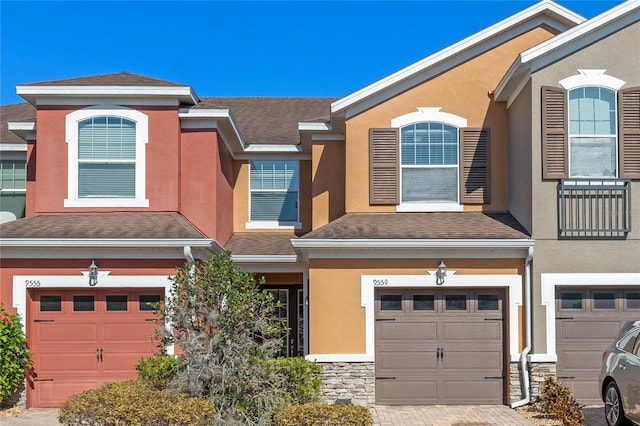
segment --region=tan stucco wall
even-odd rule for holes
[[[313,206],[312,219],[312,229],[316,229],[343,215],[345,211],[345,146],[344,141],[315,141],[312,146],[312,202]]]
[[[390,127],[390,123],[393,118],[416,111],[416,107],[441,107],[442,112],[451,113],[468,119],[468,127],[484,127],[490,129],[491,159],[491,204],[486,206],[468,206],[467,210],[477,210],[482,208],[493,211],[505,211],[508,207],[508,157],[506,104],[492,102],[491,93],[520,52],[551,37],[554,33],[548,28],[539,27],[533,29],[434,78],[361,113],[348,119],[346,123],[346,212],[388,212],[395,211],[395,206],[369,206],[369,191],[368,130],[373,127]]]
[[[268,229],[246,229],[246,224],[249,219],[249,161],[235,161],[234,168],[233,207],[233,226],[234,232],[278,232],[278,230]],[[311,231],[311,196],[312,192],[311,175],[312,170],[311,161],[302,159],[299,163],[299,216],[302,228],[294,231],[297,235]],[[283,230],[283,232],[291,232],[291,230]]]
[[[360,354],[365,352],[365,310],[361,306],[361,275],[425,275],[428,269],[436,269],[440,259],[311,259],[309,266],[309,332],[310,354]],[[485,274],[519,274],[523,277],[524,259],[447,259],[448,269],[456,271],[456,275]]]
[[[625,240],[605,240],[559,241],[557,237],[557,180],[542,181],[541,122],[541,108],[540,103],[541,87],[545,85],[560,87],[559,80],[578,74],[578,69],[606,69],[606,74],[621,79],[627,83],[622,88],[640,86],[640,51],[637,47],[640,42],[640,21],[632,26],[627,27],[601,40],[534,73],[531,80],[532,112],[531,116],[533,141],[531,156],[533,160],[532,178],[533,182],[532,206],[532,234],[536,241],[533,281],[534,287],[534,300],[539,301],[541,297],[541,273],[561,272],[566,273],[622,273],[629,272],[640,273],[640,209],[634,207],[632,213],[632,231]],[[546,323],[545,308],[539,303],[534,303],[534,352],[543,354],[546,350],[546,329],[555,325]],[[631,200],[640,200],[640,181],[633,180]]]

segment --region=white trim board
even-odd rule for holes
[[[365,310],[365,353],[359,354],[310,354],[305,357],[309,360],[314,360],[318,362],[370,362],[375,360],[375,317],[374,302],[375,288],[374,281],[385,280],[386,284],[383,288],[434,288],[441,289],[462,287],[471,289],[489,287],[507,288],[509,324],[508,337],[510,358],[511,362],[518,362],[520,355],[518,348],[520,324],[518,314],[518,309],[523,303],[522,291],[523,283],[523,276],[515,274],[495,275],[448,275],[444,285],[435,285],[435,276],[431,275],[361,275],[361,305]]]
[[[633,286],[640,288],[640,273],[541,273],[541,303],[546,312],[546,353],[533,354],[529,356],[529,360],[533,362],[557,362],[556,339],[555,321],[556,319],[556,306],[555,302],[556,287],[561,286],[610,286],[614,287]]]

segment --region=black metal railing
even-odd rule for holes
[[[562,179],[558,185],[558,212],[559,234],[560,238],[624,238],[631,229],[631,179],[585,179]]]

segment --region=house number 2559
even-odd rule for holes
[[[41,284],[40,280],[25,280],[25,286],[28,288],[40,287],[41,285]]]

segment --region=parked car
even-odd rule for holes
[[[603,354],[603,359],[599,382],[601,387],[601,394],[604,404],[605,416],[608,426],[615,426],[627,425],[633,422],[640,423],[640,320],[625,323],[614,342]]]

